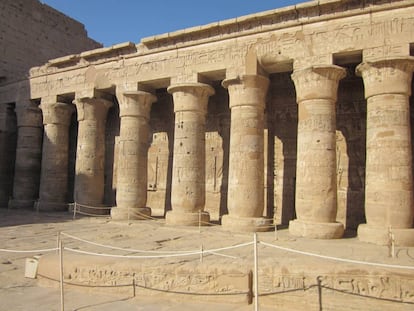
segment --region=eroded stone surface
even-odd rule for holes
[[[122,189],[131,189],[137,208],[150,209],[157,215],[169,214],[172,223],[189,225],[209,218],[220,221],[233,230],[259,230],[272,224],[293,225],[292,232],[320,238],[341,237],[343,227],[368,235],[367,242],[389,243],[388,232],[390,225],[398,244],[410,244],[408,236],[413,227],[412,182],[412,120],[409,95],[412,91],[412,61],[414,37],[414,5],[410,0],[358,2],[347,0],[313,2],[143,39],[138,44],[126,43],[50,60],[46,65],[32,69],[28,80],[0,87],[0,103],[14,106],[18,116],[29,101],[55,97],[67,104],[76,99],[78,121],[72,117],[69,133],[69,168],[77,161],[78,171],[68,170],[68,188],[73,189],[76,178],[76,195],[67,199],[108,206],[122,205]],[[127,163],[137,163],[142,179],[125,172],[119,153],[126,151],[119,131],[123,98],[121,90],[140,90],[154,94],[158,98],[149,111],[147,140],[144,134],[130,135],[150,148],[135,158],[136,147],[127,157]],[[15,184],[21,185],[11,203],[20,198],[30,205],[38,197],[40,155],[41,125],[36,125],[28,135],[27,126],[19,126],[18,139],[26,137],[33,142],[29,147],[20,141],[17,145]],[[103,93],[113,108],[109,110],[107,125],[99,108]],[[84,110],[79,102],[86,102],[96,113],[84,120]],[[30,186],[22,182],[22,171],[31,178]],[[208,86],[208,95],[199,93],[200,85]],[[91,176],[88,182],[80,182],[83,176]],[[355,76],[356,66],[363,77]],[[82,146],[75,155],[74,146]],[[25,165],[33,171],[19,169]]]

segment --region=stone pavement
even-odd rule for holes
[[[260,296],[260,310],[324,310],[412,310],[414,303],[414,270],[408,270],[366,266],[311,257],[259,245],[259,292],[265,296]],[[56,248],[57,235],[59,231],[90,241],[122,248],[169,251],[199,250],[201,243],[205,250],[252,242],[252,234],[237,234],[226,232],[217,226],[202,227],[200,233],[198,227],[167,227],[163,220],[126,222],[114,221],[104,218],[84,218],[73,220],[69,213],[38,214],[28,211],[14,211],[0,210],[0,248],[22,250]],[[215,276],[222,276],[232,270],[234,275],[242,271],[253,270],[253,244],[224,252],[219,256],[205,254],[201,264],[199,255],[178,258],[134,260],[124,259],[98,259],[93,256],[64,252],[65,280],[88,285],[102,285],[111,282],[124,282],[123,277],[132,270],[144,274],[147,287],[170,290],[179,289],[178,281],[160,277],[161,273],[187,273],[196,275],[201,271],[215,271]],[[65,286],[65,310],[212,310],[253,310],[253,305],[247,305],[245,295],[236,299],[224,297],[217,299],[188,295],[161,294],[140,288],[136,288],[136,297],[132,298],[131,288],[121,291],[110,291],[106,289],[85,287],[77,288]],[[25,259],[38,254],[10,253],[0,252],[0,310],[59,310],[60,301],[58,283],[41,278],[41,281],[24,278]],[[287,230],[278,230],[277,235],[273,232],[259,233],[258,240],[269,244],[323,255],[393,265],[414,266],[414,248],[396,248],[396,258],[388,257],[388,248],[360,242],[354,238],[326,241],[291,237]],[[97,245],[89,245],[81,241],[62,236],[65,247],[83,251],[112,254],[141,255],[135,251],[128,252],[104,249]],[[42,257],[40,269],[53,276],[57,266],[52,254]],[[203,285],[191,283],[190,290],[216,290],[210,282]],[[105,271],[115,271],[117,280],[105,275]],[[316,285],[319,277],[323,286],[320,294]],[[238,283],[221,290],[237,289]],[[139,276],[137,272],[136,277],[139,286]],[[81,276],[86,270],[89,274]]]

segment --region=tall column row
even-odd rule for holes
[[[113,101],[97,96],[77,96],[73,105],[58,102],[56,98],[43,98],[39,107],[29,102],[16,108],[18,132],[13,199],[10,207],[31,206],[38,196],[40,210],[64,209],[68,200],[67,196],[69,128],[71,117],[76,107],[78,119],[78,139],[76,159],[75,201],[86,206],[103,205],[104,191],[105,127],[108,110]],[[357,67],[357,72],[363,79],[367,104],[367,122],[365,207],[367,224],[359,226],[358,235],[361,240],[385,245],[389,239],[388,233],[392,231],[398,245],[414,245],[413,223],[414,219],[412,161],[412,146],[409,99],[414,68],[414,57],[405,57],[372,62],[364,62]],[[336,102],[339,81],[345,76],[345,69],[334,65],[324,65],[295,70],[291,76],[296,89],[298,109],[297,165],[296,180],[296,220],[291,221],[289,231],[295,235],[316,238],[340,238],[344,232],[344,226],[336,221],[337,205],[336,173]],[[262,217],[264,208],[264,113],[269,81],[268,77],[252,74],[222,81],[222,86],[228,89],[231,114],[228,186],[228,215],[223,215],[222,224],[225,229],[236,231],[265,231],[271,225],[270,220]],[[205,126],[209,98],[214,94],[214,87],[201,83],[172,84],[167,90],[173,97],[175,119],[171,198],[172,208],[166,215],[167,225],[194,225],[209,222],[209,214],[204,211],[205,199]],[[149,124],[151,106],[157,99],[152,93],[137,91],[117,92],[121,118],[118,160],[117,205],[111,212],[113,219],[145,219],[152,213],[147,205],[147,175]],[[40,150],[43,132],[43,157]],[[40,169],[40,191],[38,186]]]

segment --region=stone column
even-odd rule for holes
[[[377,244],[386,245],[389,241],[388,233],[390,228],[395,237],[396,245],[414,246],[414,237],[413,220],[414,216],[413,199],[412,150],[409,97],[411,93],[411,83],[414,66],[414,57],[404,58],[362,63],[357,68],[357,73],[363,77],[367,102],[366,174],[365,195],[365,209],[367,224],[358,226],[358,236],[360,240]]]
[[[292,77],[295,85],[298,108],[298,126],[296,184],[296,211],[297,219],[290,222],[289,228],[290,234],[312,238],[326,239],[341,238],[344,232],[343,224],[336,222],[337,210],[336,151],[336,106],[338,83],[346,74],[345,69],[332,65],[326,66],[317,66],[293,72]]]
[[[111,101],[101,98],[80,98],[73,101],[76,105],[78,115],[78,135],[76,159],[75,172],[75,184],[74,199],[76,203],[96,207],[103,205],[104,195],[104,172],[105,150],[105,136],[106,118],[108,110],[113,104]]]
[[[117,206],[111,210],[112,219],[126,220],[147,219],[151,214],[151,209],[146,207],[147,199],[147,171],[149,140],[149,120],[151,107],[152,103],[156,101],[156,97],[150,93],[139,91],[132,91],[124,93],[118,97],[121,118],[117,168],[117,189],[116,198]]]
[[[0,208],[7,207],[9,200],[12,195],[12,184],[14,165],[16,142],[14,141],[15,133],[17,133],[17,128],[16,119],[12,105],[6,104],[1,104],[0,107]]]
[[[68,174],[68,160],[69,138],[69,128],[71,120],[71,116],[74,111],[74,105],[57,102],[46,102],[43,98],[40,107],[43,113],[44,134],[43,139],[43,147],[40,184],[38,208],[45,211],[58,210],[62,211],[67,210]]]
[[[245,75],[239,78],[223,80],[222,86],[228,89],[231,113],[228,191],[228,201],[227,205],[229,214],[222,217],[222,228],[233,231],[266,231],[270,229],[271,219],[263,219],[264,203],[264,112],[269,80],[265,77],[258,75]]]
[[[9,208],[33,208],[34,203],[38,198],[41,160],[42,138],[42,115],[38,106],[30,102],[21,106],[17,103],[16,111],[18,132],[14,178],[13,197],[9,204]]]
[[[174,103],[175,121],[174,142],[173,165],[171,198],[172,208],[166,215],[166,222],[170,225],[198,225],[200,215],[202,222],[209,222],[209,214],[204,212],[205,198],[205,121],[207,111],[208,99],[214,93],[214,89],[210,85],[199,83],[189,83],[173,85],[168,88],[168,92],[173,95]]]

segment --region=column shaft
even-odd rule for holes
[[[335,105],[339,80],[345,76],[345,69],[337,66],[319,66],[293,72],[292,77],[296,88],[298,108],[298,130],[297,153],[296,186],[296,210],[297,220],[291,221],[289,231],[295,235],[316,238],[338,238],[342,237],[344,230],[343,224],[336,222],[337,206],[336,161],[336,112]]]
[[[75,106],[63,103],[42,103],[40,107],[43,113],[44,134],[41,173],[39,196],[39,210],[67,210],[68,174],[68,160],[69,138],[69,127],[72,114]]]
[[[263,218],[264,204],[264,114],[265,102],[269,81],[266,77],[255,75],[246,75],[240,78],[224,80],[222,85],[229,90],[231,117],[229,163],[228,196],[228,201],[227,205],[229,214],[222,217],[222,224],[225,229],[235,231],[267,231],[272,220]]]
[[[76,159],[75,172],[75,201],[78,203],[95,207],[103,205],[104,196],[104,172],[105,150],[105,136],[106,118],[108,110],[113,103],[104,99],[90,98],[82,98],[80,99],[75,99],[78,115],[78,138]]]
[[[42,115],[40,109],[35,105],[31,103],[25,106],[17,106],[16,111],[18,128],[18,132],[15,167],[13,193],[13,198],[10,204],[9,208],[33,208],[34,201],[38,200],[41,158],[42,138]]]
[[[15,153],[16,144],[15,137],[15,133],[17,133],[17,129],[16,118],[14,113],[14,109],[11,105],[3,104],[0,107],[0,208],[7,207],[9,200],[12,195],[12,187]]]
[[[173,161],[172,186],[171,200],[172,206],[172,211],[168,212],[166,216],[167,224],[178,225],[198,225],[200,214],[203,223],[210,221],[208,213],[204,212],[205,198],[205,120],[207,109],[208,99],[210,95],[214,94],[214,90],[211,86],[200,83],[176,84],[169,87],[168,92],[173,94],[175,118],[174,146]]]
[[[365,94],[367,101],[367,132],[365,206],[367,224],[358,226],[358,235],[360,240],[386,245],[389,241],[389,229],[394,233],[396,243],[400,245],[414,245],[414,236],[413,221],[414,217],[413,198],[412,151],[409,98],[411,91],[411,81],[414,68],[414,58],[408,58],[367,63],[363,63],[357,67],[357,72],[364,78]]]
[[[151,209],[146,207],[147,199],[147,176],[149,124],[150,111],[152,103],[156,101],[156,97],[150,93],[139,91],[133,91],[118,95],[120,106],[120,115],[121,121],[120,130],[117,175],[117,191],[116,196],[117,206],[111,210],[111,215],[113,219],[147,219],[151,214]]]

